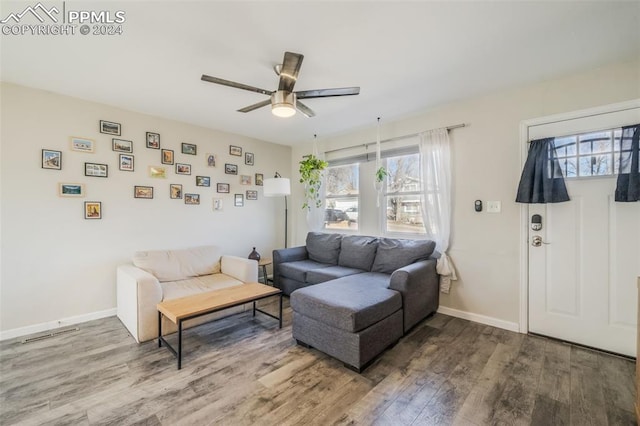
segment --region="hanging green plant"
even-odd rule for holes
[[[322,201],[320,198],[320,189],[322,182],[322,171],[328,166],[327,162],[318,158],[315,155],[311,154],[303,156],[304,159],[299,163],[300,165],[299,171],[301,176],[300,181],[304,186],[304,191],[305,201],[302,207],[304,209],[310,209],[312,204],[318,208],[322,205]]]
[[[381,167],[376,171],[375,176],[376,182],[381,183],[383,182],[386,177],[387,177],[388,173],[385,167]]]

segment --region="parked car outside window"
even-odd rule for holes
[[[337,209],[325,209],[325,223],[333,222],[337,222],[348,221],[349,217],[346,213],[341,210]]]

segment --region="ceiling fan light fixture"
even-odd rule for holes
[[[286,118],[295,115],[296,111],[295,105],[296,101],[296,97],[295,93],[288,92],[279,90],[274,93],[271,97],[272,110],[272,114],[278,117]]]

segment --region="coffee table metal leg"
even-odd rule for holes
[[[177,359],[178,365],[178,370],[181,369],[182,346],[182,320],[178,320],[178,357],[177,355],[178,361]]]
[[[283,301],[283,297],[282,293],[280,293],[279,298],[279,328],[282,328],[282,315]]]
[[[255,317],[256,313],[256,301],[253,301],[253,305],[252,316]]]
[[[159,310],[158,313],[158,347],[162,347],[162,314]]]

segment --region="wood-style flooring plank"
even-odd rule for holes
[[[636,425],[632,410],[635,364],[627,360],[541,338],[514,333],[437,313],[419,324],[359,375],[317,350],[297,346],[291,335],[292,313],[286,298],[282,330],[272,318],[245,312],[185,330],[183,369],[177,371],[175,358],[164,348],[157,348],[157,342],[136,343],[117,318],[107,318],[78,325],[80,330],[24,345],[16,340],[0,342],[0,424],[5,425],[288,425],[457,425],[468,426],[501,425]],[[260,304],[272,313],[277,310],[277,301],[267,299]]]

